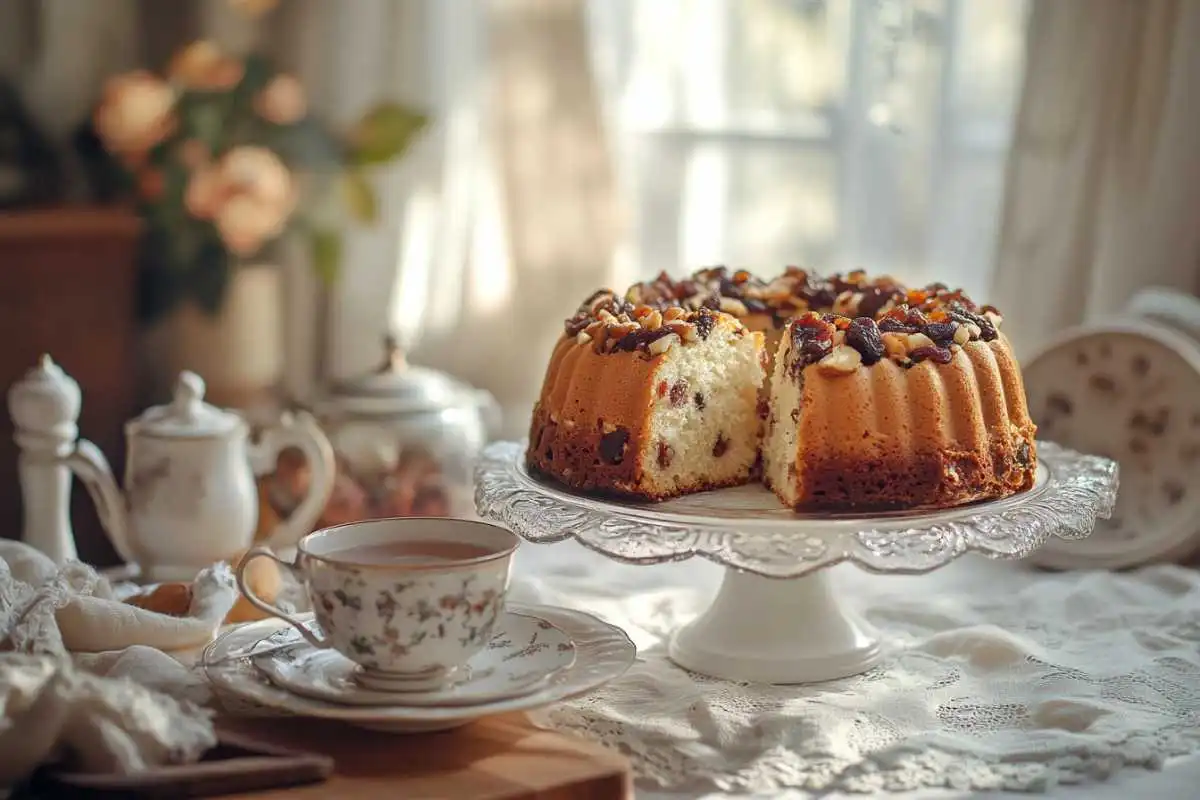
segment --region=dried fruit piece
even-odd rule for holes
[[[880,330],[874,320],[868,317],[859,317],[852,321],[846,332],[846,343],[855,349],[860,355],[863,364],[872,365],[881,359],[886,352],[881,336]]]
[[[712,449],[712,453],[713,457],[718,458],[724,455],[728,450],[730,442],[724,435],[723,433],[719,433]]]
[[[599,443],[600,456],[608,463],[613,465],[620,464],[623,460],[625,449],[631,434],[626,428],[618,428],[613,431],[602,436]]]
[[[680,379],[670,386],[669,399],[671,405],[677,407],[682,406],[685,401],[688,389],[688,383],[686,379]]]
[[[671,465],[674,455],[674,451],[673,447],[664,441],[659,441],[657,451],[657,462],[660,468],[666,469]]]

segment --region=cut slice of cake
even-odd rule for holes
[[[906,508],[945,508],[1030,488],[1036,470],[1035,427],[1028,417],[1019,370],[1008,345],[989,318],[956,305],[926,314],[903,304],[876,320],[806,313],[789,322],[776,354],[762,452],[764,481],[784,504],[798,510],[846,510],[875,511]]]
[[[758,391],[765,377],[762,333],[752,332],[733,316],[706,308],[694,310],[633,305],[606,291],[593,295],[567,323],[565,334],[556,345],[532,422],[527,459],[529,466],[572,487],[656,500],[702,490],[746,483],[754,477],[760,438]]]

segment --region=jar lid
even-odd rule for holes
[[[469,388],[443,372],[409,364],[395,337],[388,335],[384,340],[385,355],[379,367],[369,373],[335,385],[332,397],[325,403],[334,409],[354,413],[389,415],[429,412],[462,405],[468,398]]]
[[[165,405],[153,406],[129,423],[129,433],[177,438],[204,437],[226,435],[243,424],[241,417],[234,413],[215,407],[204,402],[205,383],[199,375],[185,370],[177,378],[172,401]]]

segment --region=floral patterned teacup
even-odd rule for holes
[[[293,563],[281,561],[265,548],[252,549],[239,565],[237,576],[240,589],[252,605],[293,625],[308,642],[319,648],[333,648],[362,667],[357,677],[364,686],[382,691],[428,691],[444,684],[490,641],[494,624],[503,607],[512,558],[520,540],[511,532],[487,523],[455,519],[410,517],[364,521],[319,530],[301,540]],[[296,574],[306,587],[320,631],[313,631],[290,615],[257,597],[244,578],[249,563],[256,557],[271,558]]]

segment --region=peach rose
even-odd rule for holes
[[[287,212],[263,203],[248,195],[241,194],[231,197],[217,213],[214,222],[222,240],[230,251],[239,256],[246,257],[253,255],[268,241],[281,234],[288,217]]]
[[[277,125],[290,125],[303,118],[307,112],[307,100],[305,91],[299,80],[292,75],[282,74],[272,79],[255,98],[254,107],[257,114],[267,121]]]
[[[176,124],[174,109],[175,95],[170,86],[150,73],[140,70],[111,78],[106,84],[101,101],[95,112],[94,123],[98,136],[108,150],[129,162],[140,160],[148,150],[168,137]]]
[[[268,241],[281,234],[295,206],[297,192],[290,172],[273,152],[262,147],[245,146],[232,149],[215,165],[203,167],[194,173],[185,194],[185,203],[190,213],[201,219],[212,219],[223,242],[229,250],[240,256],[253,255]]]
[[[240,82],[244,74],[244,66],[240,61],[224,54],[216,44],[209,40],[200,40],[189,45],[177,53],[172,59],[168,69],[168,80],[185,88],[200,91],[224,91],[232,88]]]

